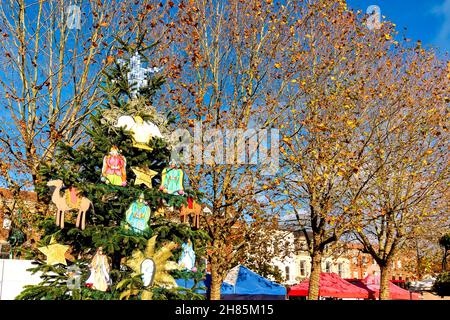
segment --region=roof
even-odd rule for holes
[[[365,299],[369,298],[369,292],[366,290],[350,283],[341,278],[335,273],[321,273],[319,281],[320,284],[319,289],[319,296],[322,297],[347,298],[356,298]],[[305,279],[301,283],[290,288],[288,295],[291,296],[307,296],[309,291],[309,279]]]
[[[420,300],[418,293],[413,293],[400,287],[396,285],[390,281],[389,286],[390,300]],[[359,284],[354,283],[361,287],[364,287],[371,292],[371,295],[375,298],[379,298],[380,282],[380,276],[374,276],[370,275],[365,278],[361,280]]]
[[[221,292],[224,295],[228,294],[251,295],[286,295],[286,288],[261,276],[247,268],[241,265],[239,265],[231,270],[222,285]]]
[[[221,286],[221,295],[226,299],[227,296],[231,296],[238,295],[244,299],[249,296],[257,296],[261,298],[265,296],[275,297],[279,296],[283,298],[286,296],[286,288],[279,284],[273,282],[261,276],[241,265],[231,269]],[[194,280],[176,279],[178,286],[186,288],[193,288],[194,284]],[[206,279],[198,283],[197,288],[202,287],[210,288],[211,282],[211,278],[210,274],[207,274]],[[206,290],[197,289],[196,292],[205,294]]]

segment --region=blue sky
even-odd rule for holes
[[[397,25],[397,29],[401,34],[406,26],[407,30],[406,33],[407,37],[415,41],[420,39],[424,46],[429,45],[440,48],[444,51],[450,51],[450,0],[348,0],[349,8],[365,11],[369,5],[377,5],[380,7],[382,16],[385,16],[384,20],[389,20],[393,22]]]

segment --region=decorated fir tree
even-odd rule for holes
[[[42,236],[39,250],[35,251],[36,267],[32,270],[42,272],[42,282],[38,285],[27,287],[17,299],[191,299],[202,298],[191,288],[178,288],[174,279],[201,279],[205,272],[203,260],[207,235],[198,226],[180,221],[180,211],[199,198],[199,193],[185,186],[186,178],[176,162],[171,161],[171,118],[152,106],[152,99],[165,82],[158,68],[143,68],[153,46],[145,47],[140,40],[133,45],[121,41],[123,47],[117,50],[118,59],[109,58],[111,64],[104,76],[102,87],[104,94],[104,104],[93,113],[89,122],[85,125],[88,139],[76,146],[60,144],[58,155],[51,166],[42,166],[41,173],[48,179],[37,190],[45,201],[53,202],[56,215],[41,221]]]

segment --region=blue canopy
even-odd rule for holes
[[[184,288],[192,289],[194,287],[195,283],[193,279],[175,279],[178,286]],[[203,287],[207,287],[205,283],[205,281],[201,281],[197,284],[196,288],[198,288],[193,291],[196,293],[205,294],[206,296],[207,292],[207,291],[199,288]]]
[[[221,287],[221,293],[222,299],[227,300],[285,300],[286,298],[287,291],[285,287],[279,284],[273,282],[259,275],[245,267],[241,265],[233,269],[226,278]],[[206,279],[197,285],[208,288],[207,292],[200,290],[195,290],[198,293],[208,294],[211,286],[211,278],[210,274],[207,274]],[[177,284],[181,287],[192,288],[194,284],[194,280],[177,279]]]

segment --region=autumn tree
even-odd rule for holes
[[[422,279],[426,275],[438,273],[442,271],[442,251],[439,242],[443,235],[448,229],[448,225],[445,221],[445,219],[428,219],[418,225],[414,234],[414,238],[406,241],[403,250],[404,253],[410,255],[414,253],[414,267],[410,270],[415,273],[418,279]],[[399,253],[400,256],[403,253]]]
[[[208,254],[208,259],[212,277],[211,299],[220,299],[220,286],[229,269],[239,263],[246,244],[249,222],[266,215],[261,205],[271,205],[266,191],[272,188],[276,179],[271,173],[276,173],[278,141],[277,129],[276,119],[283,109],[280,98],[290,80],[280,69],[283,49],[291,45],[292,35],[289,30],[295,16],[294,1],[286,1],[283,5],[268,1],[229,1],[223,2],[194,0],[172,7],[173,17],[168,24],[170,32],[162,44],[161,58],[167,58],[167,84],[169,88],[157,103],[176,111],[178,128],[186,130],[187,144],[183,148],[191,151],[184,164],[191,186],[203,192],[202,202],[210,208],[212,213],[203,217],[203,226],[211,238]],[[242,241],[233,237],[237,227]],[[274,170],[270,170],[268,164],[272,164]]]
[[[369,146],[373,151],[369,167],[364,168],[363,175],[373,171],[370,167],[378,167],[365,192],[364,197],[358,198],[358,210],[353,220],[356,224],[356,235],[381,268],[381,278],[380,299],[388,299],[391,268],[393,259],[406,242],[419,236],[430,223],[442,224],[448,221],[448,205],[445,200],[448,196],[449,174],[448,165],[448,89],[450,84],[445,64],[432,50],[424,50],[419,44],[414,47],[404,46],[394,57],[389,55],[382,59],[383,67],[378,69],[376,89],[380,94],[379,103],[373,111],[373,117],[379,119]],[[434,232],[432,228],[425,232]]]
[[[279,195],[285,198],[284,207],[295,215],[301,229],[311,228],[311,236],[306,237],[312,262],[308,299],[318,299],[321,264],[326,248],[330,248],[345,234],[352,230],[353,223],[351,213],[358,210],[357,201],[364,193],[369,182],[380,168],[375,165],[367,169],[373,153],[369,143],[380,120],[373,117],[372,107],[377,105],[380,93],[370,86],[380,65],[378,61],[390,51],[395,44],[391,37],[392,25],[386,23],[380,31],[372,32],[364,25],[364,17],[358,13],[348,10],[344,2],[324,2],[303,7],[300,19],[294,30],[299,40],[288,51],[290,63],[282,67],[293,72],[292,88],[287,96],[288,110],[280,122],[282,137],[281,150],[282,156],[283,178],[278,190]]]

